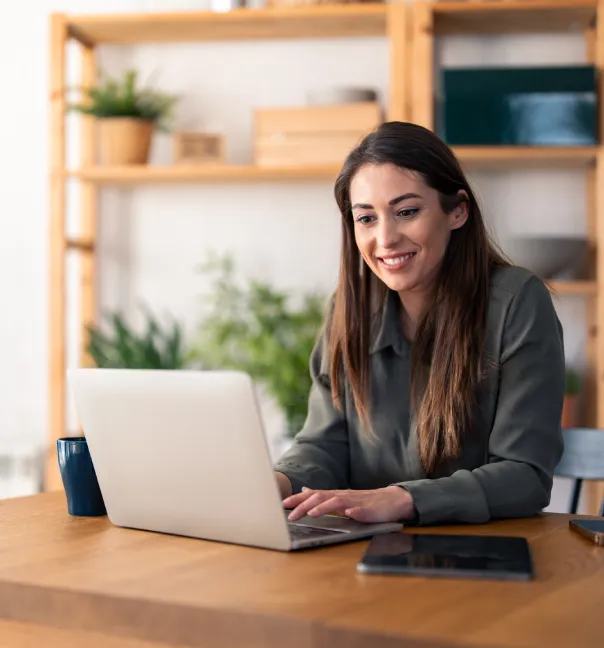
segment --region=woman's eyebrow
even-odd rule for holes
[[[393,206],[405,200],[413,198],[422,198],[419,194],[409,192],[401,195],[389,201],[388,205]],[[355,203],[351,209],[374,209],[373,205],[366,203]]]
[[[389,201],[389,206],[393,206],[405,200],[413,198],[421,198],[421,196],[417,194],[413,193],[406,193],[404,194],[399,196]]]

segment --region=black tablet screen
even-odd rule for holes
[[[462,535],[409,534],[396,532],[374,537],[358,566],[358,571],[368,573],[385,573],[477,578],[529,579],[533,576],[529,546],[525,538],[494,536]]]

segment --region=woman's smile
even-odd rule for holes
[[[395,272],[404,268],[406,268],[416,255],[416,252],[409,252],[411,253],[406,253],[381,257],[378,257],[378,261],[385,270],[389,272]]]

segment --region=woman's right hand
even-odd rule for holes
[[[275,472],[275,476],[278,484],[282,500],[283,500],[289,497],[293,494],[293,490],[292,485],[288,477],[283,473],[279,472]]]

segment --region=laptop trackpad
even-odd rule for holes
[[[369,525],[349,519],[349,518],[333,515],[326,515],[316,518],[306,516],[294,522],[288,522],[291,524],[306,526],[311,526],[315,528],[345,532],[354,532],[366,530]],[[286,517],[290,512],[286,511]]]

